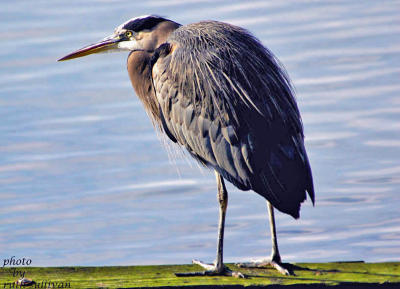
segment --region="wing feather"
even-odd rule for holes
[[[218,22],[201,22],[177,28],[168,38],[169,53],[160,53],[153,64],[152,74],[156,96],[159,103],[165,129],[177,143],[185,147],[189,153],[203,164],[216,170],[225,178],[242,190],[252,189],[266,198],[278,209],[297,218],[299,214],[300,205],[306,198],[306,190],[314,202],[314,195],[311,171],[304,145],[302,123],[292,89],[287,76],[273,55],[255,38],[241,28]]]

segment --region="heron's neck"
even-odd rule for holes
[[[168,41],[167,40],[170,34],[175,30],[181,26],[181,25],[175,22],[168,20],[170,21],[165,21],[159,24],[158,25],[157,27],[153,32],[152,38],[155,40],[155,45],[154,50],[164,43]]]
[[[153,33],[152,38],[153,43],[151,49],[139,51],[133,51],[129,54],[127,62],[128,73],[135,91],[137,95],[144,105],[146,111],[153,121],[161,124],[160,120],[159,107],[152,85],[152,74],[150,60],[154,52],[154,50],[162,44],[166,42],[169,35],[181,25],[170,20],[161,23]]]
[[[129,54],[127,62],[127,67],[129,76],[131,80],[132,85],[137,95],[142,102],[148,115],[155,121],[159,121],[159,109],[154,92],[152,85],[150,61],[152,53],[145,51],[134,51]]]

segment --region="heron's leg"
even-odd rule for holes
[[[214,263],[217,271],[221,272],[224,270],[223,259],[223,246],[224,236],[225,220],[228,202],[228,196],[224,181],[220,174],[216,173],[217,185],[218,189],[217,198],[220,206],[219,211],[219,218],[218,233],[217,250],[217,254],[216,259]]]
[[[278,247],[277,237],[275,219],[274,213],[274,209],[272,205],[268,200],[267,202],[268,211],[269,217],[270,226],[271,238],[272,245],[271,260],[272,262],[276,262],[281,263],[281,259]]]
[[[224,275],[244,278],[243,274],[239,272],[235,272],[231,270],[224,266],[223,261],[223,244],[224,236],[225,218],[227,209],[228,201],[228,196],[224,181],[222,177],[219,173],[215,172],[216,174],[217,184],[218,190],[217,197],[220,206],[219,211],[218,239],[217,242],[217,254],[215,262],[212,264],[208,264],[198,260],[193,260],[191,263],[199,265],[207,270],[203,272],[177,273],[176,272],[176,276],[189,276],[212,275]]]
[[[282,265],[281,259],[278,247],[276,228],[274,212],[274,209],[272,205],[268,200],[267,202],[268,211],[269,215],[270,227],[271,234],[272,248],[270,265],[271,265],[275,268],[281,273],[285,275],[290,275],[289,271],[285,268]]]
[[[267,260],[268,259],[263,259],[258,261],[254,261],[249,263],[242,263],[236,264],[240,267],[253,268],[265,267],[263,266],[271,265],[281,273],[285,275],[292,275],[282,264],[278,246],[276,228],[274,212],[274,209],[271,203],[267,200],[267,205],[268,209],[269,219],[271,235],[272,247],[271,258]]]

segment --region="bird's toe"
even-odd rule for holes
[[[233,271],[224,265],[220,266],[213,264],[204,263],[204,262],[197,260],[193,260],[192,263],[200,266],[204,268],[206,270],[204,271],[198,272],[194,272],[176,273],[174,274],[178,277],[202,276],[229,276],[239,278],[246,278],[246,277],[243,273],[235,271]]]
[[[286,276],[295,275],[294,272],[293,272],[286,268],[285,264],[281,262],[274,261],[263,259],[262,260],[252,261],[253,262],[236,263],[236,266],[243,268],[264,268],[270,266],[276,269],[277,271]]]

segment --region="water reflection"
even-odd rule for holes
[[[136,15],[155,13],[169,16],[182,24],[210,18],[245,26],[265,43],[284,63],[295,84],[305,126],[306,141],[314,174],[317,197],[316,208],[309,203],[304,204],[299,221],[282,214],[277,215],[282,256],[287,261],[320,261],[353,260],[379,261],[396,260],[400,256],[399,247],[400,168],[398,160],[400,144],[399,57],[400,53],[399,8],[395,2],[356,1],[322,2],[296,1],[254,1],[250,3],[235,1],[149,1],[133,5],[128,1],[77,1],[18,1],[12,5],[0,4],[2,46],[0,50],[0,136],[0,254],[29,256],[37,266],[80,265],[114,265],[176,263],[188,263],[193,257],[214,260],[217,218],[218,214],[214,175],[185,159],[172,149],[169,157],[133,92],[125,69],[126,54],[99,55],[60,65],[56,59],[77,48],[107,36],[116,25]],[[239,191],[229,184],[230,201],[227,219],[225,261],[233,262],[268,256],[270,248],[265,200],[253,193]]]

